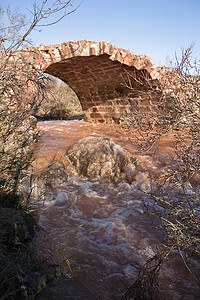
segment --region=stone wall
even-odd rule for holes
[[[108,42],[95,42],[83,40],[76,42],[67,42],[55,45],[35,47],[28,47],[23,50],[23,56],[27,55],[31,58],[33,66],[42,72],[45,72],[59,78],[68,84],[75,92],[78,96],[84,112],[85,121],[106,123],[119,122],[125,115],[129,113],[136,107],[140,107],[141,110],[148,110],[153,108],[159,100],[160,95],[157,89],[159,82],[158,73],[152,64],[151,59],[146,56],[132,54],[128,51],[117,47]]]

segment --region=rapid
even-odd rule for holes
[[[44,295],[42,299],[64,299],[99,300],[120,299],[127,289],[136,279],[140,268],[164,246],[166,237],[160,226],[160,219],[151,213],[151,208],[155,205],[149,197],[152,187],[161,175],[165,173],[172,159],[173,151],[166,139],[152,155],[140,153],[137,148],[131,141],[130,136],[122,135],[118,130],[116,125],[94,124],[86,123],[82,120],[67,120],[63,121],[42,121],[37,123],[40,131],[40,138],[35,151],[34,171],[47,167],[55,158],[64,163],[66,149],[76,141],[86,136],[109,137],[132,154],[136,156],[141,167],[133,183],[121,182],[117,184],[105,180],[93,182],[72,175],[62,182],[55,181],[55,185],[46,187],[45,195],[41,193],[42,187],[35,183],[33,200],[37,200],[34,214],[40,228],[36,241],[37,250],[40,261],[48,264],[63,265],[67,276],[71,277],[77,297],[73,298],[69,296],[65,281],[58,283],[51,294]],[[158,279],[160,296],[162,299],[191,300],[200,299],[199,289],[190,273],[177,253],[171,253],[162,268]],[[198,273],[199,263],[193,259],[194,268]]]

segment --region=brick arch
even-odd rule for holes
[[[155,103],[159,96],[155,89],[152,90],[152,86],[156,86],[158,82],[152,75],[154,69],[150,59],[146,56],[139,56],[132,54],[128,51],[117,47],[108,42],[95,42],[83,40],[76,42],[67,42],[55,45],[46,46],[42,45],[36,48],[28,47],[29,52],[32,51],[32,56],[34,63],[34,67],[41,71],[57,77],[67,83],[75,92],[78,96],[83,109],[85,121],[107,123],[118,122],[136,106],[142,107],[148,109],[153,98]],[[126,86],[128,84],[131,89]]]

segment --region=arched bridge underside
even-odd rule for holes
[[[37,48],[27,47],[27,50],[32,52],[34,67],[39,69],[43,72],[50,74],[59,78],[68,84],[75,92],[78,96],[83,109],[85,121],[107,123],[120,122],[126,116],[139,107],[143,110],[147,110],[151,109],[156,105],[159,98],[159,93],[155,90],[159,83],[155,75],[156,73],[150,59],[146,56],[138,56],[130,53],[129,51],[117,48],[108,42],[99,42],[101,43],[83,40],[76,42],[67,42],[60,44],[47,46],[41,45]]]

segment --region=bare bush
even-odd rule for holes
[[[157,260],[157,255],[150,260],[154,262],[154,268],[147,269],[145,265],[134,284],[130,288],[125,295],[127,299],[153,299],[157,297],[148,294],[152,292],[150,280],[146,286],[144,282],[150,275],[154,287],[161,266],[168,255],[162,255],[165,253],[169,253],[173,250],[179,254],[188,271],[192,274],[196,283],[200,286],[200,280],[195,272],[191,267],[190,260],[192,256],[199,257],[200,253],[200,202],[199,198],[200,192],[200,73],[200,67],[198,59],[192,59],[192,45],[185,50],[183,50],[180,58],[176,57],[176,62],[169,74],[168,79],[166,74],[166,78],[167,85],[160,84],[159,88],[161,97],[157,103],[156,107],[149,112],[133,111],[123,126],[123,130],[127,131],[135,136],[135,140],[139,142],[142,150],[150,150],[154,146],[156,149],[157,143],[162,137],[173,131],[174,138],[173,143],[174,152],[173,165],[159,187],[149,195],[156,205],[152,209],[148,209],[149,212],[157,215],[162,222],[162,228],[166,233],[167,237],[165,247],[162,251],[161,260]],[[157,208],[162,206],[162,210]]]
[[[37,138],[36,122],[32,116],[36,113],[37,109],[47,96],[47,90],[45,87],[44,80],[38,79],[41,71],[33,69],[28,56],[24,57],[18,53],[23,50],[24,46],[30,43],[29,36],[32,30],[57,23],[60,20],[77,9],[71,6],[72,0],[65,1],[55,0],[44,0],[39,3],[33,2],[32,20],[29,24],[22,15],[16,10],[12,11],[8,8],[0,7],[1,20],[0,27],[0,121],[0,190],[1,194],[16,193],[23,173],[29,165],[32,154],[33,144]]]
[[[0,6],[0,15],[1,19],[0,26],[0,247],[0,299],[35,299],[35,297],[46,284],[47,279],[42,278],[39,267],[37,266],[35,257],[29,248],[29,244],[35,233],[36,225],[27,211],[23,210],[22,199],[20,193],[20,185],[22,177],[26,174],[28,167],[31,163],[33,147],[38,135],[36,127],[36,120],[33,116],[42,102],[46,97],[46,90],[44,82],[39,76],[39,71],[32,68],[27,51],[26,56],[20,55],[20,51],[23,51],[23,47],[30,43],[29,36],[32,30],[44,26],[54,24],[75,10],[71,5],[73,0],[42,0],[33,2],[33,10],[31,13],[32,22],[26,22],[23,16],[17,10],[13,11],[4,7]]]

